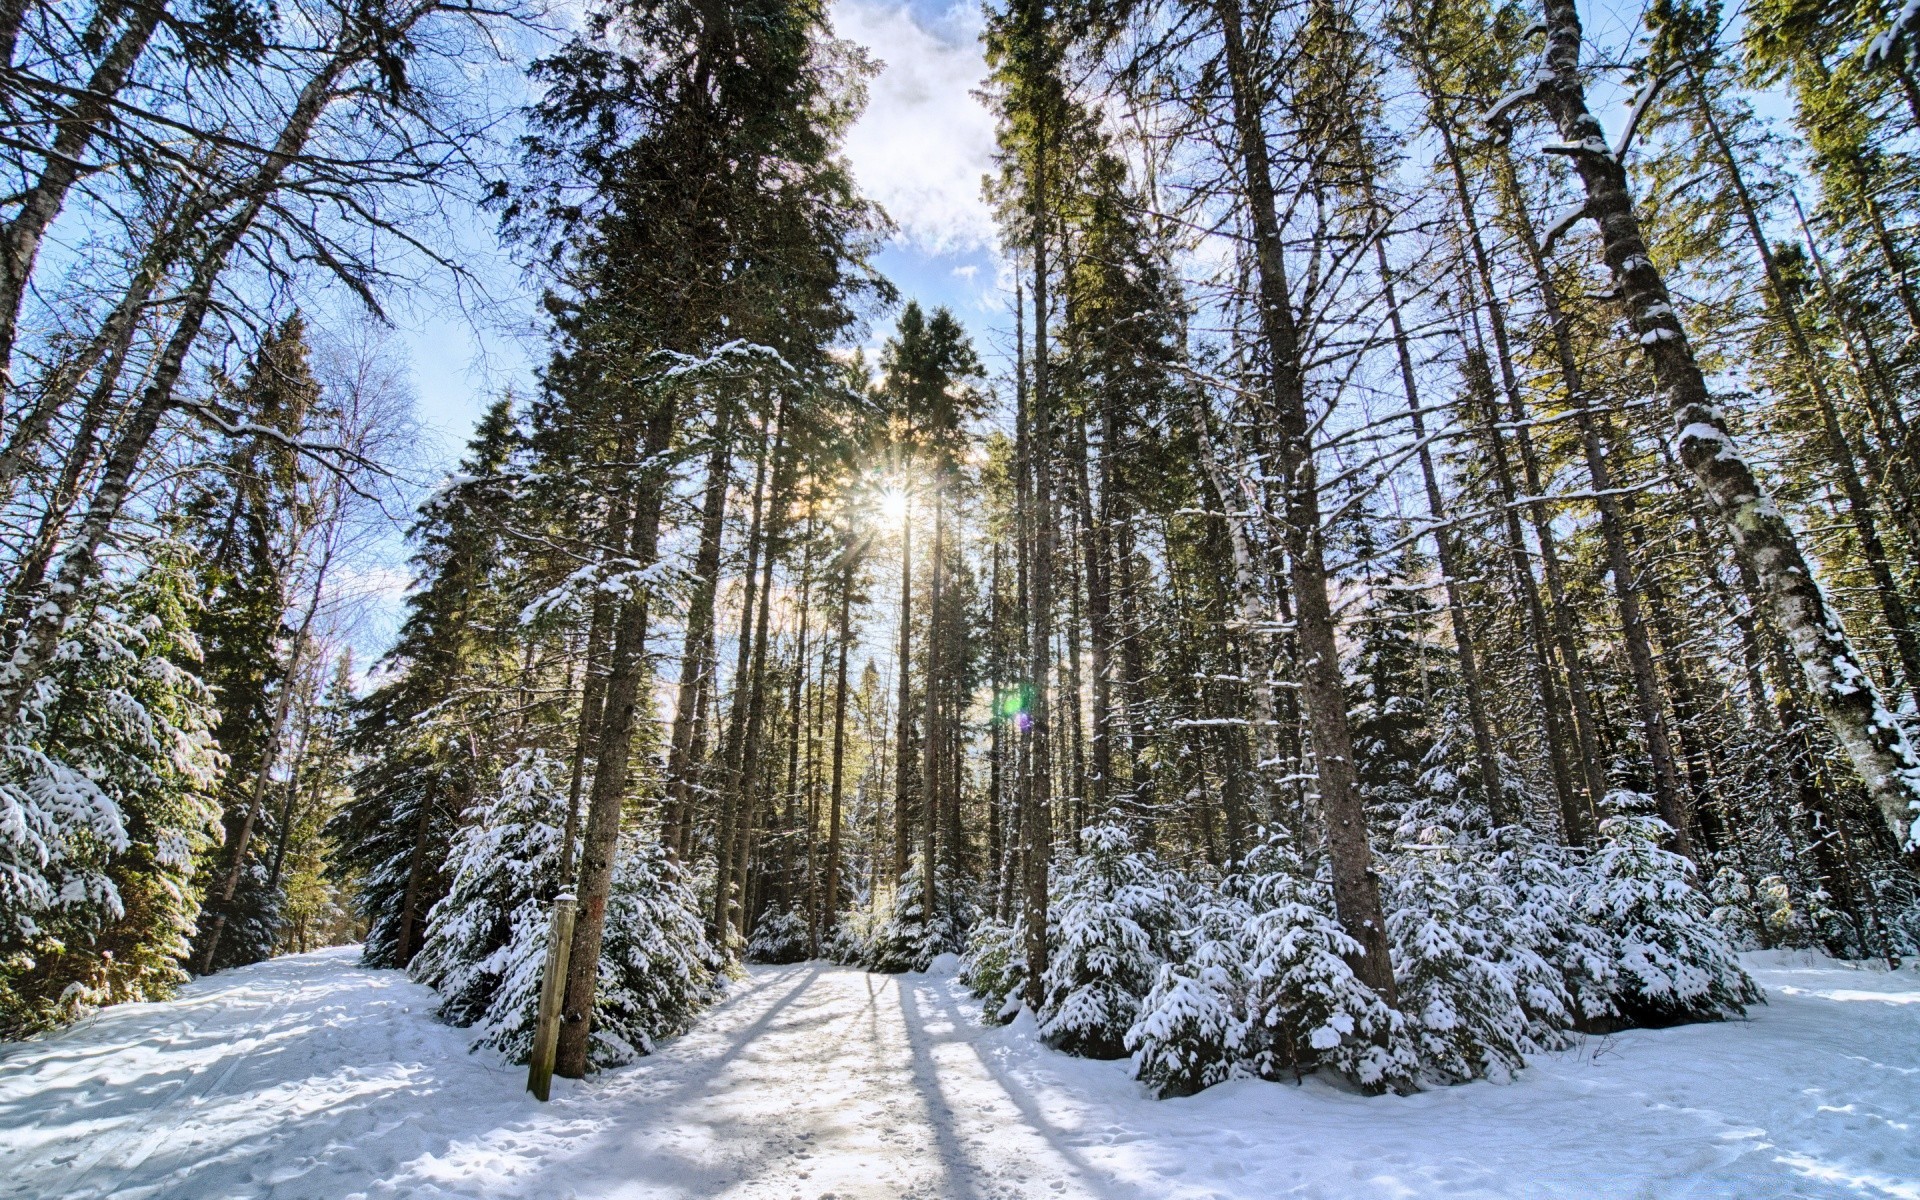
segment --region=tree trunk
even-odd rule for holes
[[[1501,182],[1509,200],[1511,215],[1532,268],[1552,332],[1567,404],[1575,419],[1596,504],[1634,689],[1636,713],[1649,754],[1654,794],[1660,814],[1673,830],[1672,850],[1693,858],[1690,815],[1684,802],[1664,712],[1654,656],[1640,608],[1639,588],[1628,545],[1628,527],[1603,442],[1600,419],[1591,409],[1577,360],[1571,325],[1519,189],[1511,157],[1503,147],[1499,158]]]
[[[894,841],[892,849],[892,877],[898,895],[908,869],[912,843],[912,710],[910,684],[911,674],[912,532],[911,497],[909,493],[900,534],[901,585],[897,642],[897,681],[894,790]]]
[[[1380,273],[1404,393],[1421,472],[1449,614],[1449,621],[1458,658],[1481,785],[1495,826],[1513,825],[1521,819],[1508,801],[1486,707],[1484,688],[1461,586],[1458,533],[1449,522],[1425,426],[1425,419],[1409,343],[1382,234],[1374,243],[1376,264]],[[1382,215],[1370,175],[1367,180],[1368,201],[1376,216]]]
[[[1354,973],[1390,1004],[1398,1003],[1385,924],[1357,782],[1333,615],[1328,593],[1317,479],[1302,369],[1302,356],[1285,269],[1282,235],[1272,183],[1263,118],[1265,97],[1244,42],[1240,0],[1215,0],[1224,40],[1235,127],[1253,233],[1261,333],[1269,352],[1269,388],[1286,503],[1285,520],[1289,579],[1299,645],[1301,690],[1312,739],[1337,912],[1344,928],[1360,947]]]
[[[17,215],[0,227],[0,396],[12,392],[11,360],[21,308],[46,232],[60,212],[72,187],[89,170],[81,157],[97,132],[114,114],[115,99],[165,14],[166,0],[142,0],[123,9],[129,20],[95,67],[66,114],[58,119],[57,133],[45,156],[41,174],[19,199]]]
[[[1740,166],[1705,95],[1699,78],[1689,71],[1693,97],[1739,205],[1742,219],[1762,266],[1776,307],[1810,394],[1820,415],[1829,459],[1847,502],[1848,514],[1879,601],[1882,617],[1894,642],[1908,694],[1920,701],[1920,642],[1910,624],[1906,602],[1899,592],[1852,446],[1823,375],[1822,367],[1805,333],[1793,295],[1780,272]]]
[[[693,810],[692,777],[697,765],[693,752],[696,722],[703,709],[704,694],[715,686],[708,651],[712,640],[732,454],[730,434],[732,404],[723,397],[712,436],[714,440],[706,471],[699,539],[694,566],[694,589],[689,601],[674,719],[669,744],[668,775],[671,798],[665,827],[676,832],[669,844],[678,857],[689,851],[676,834],[689,825]]]
[[[940,705],[943,630],[942,597],[944,578],[944,509],[940,473],[936,463],[932,498],[934,510],[934,535],[930,558],[927,653],[924,680],[924,722],[921,789],[922,795],[922,883],[923,921],[932,924],[937,897],[937,832],[942,776]]]
[[[644,587],[636,587],[619,605],[595,756],[596,764],[581,848],[577,891],[578,910],[568,962],[566,987],[554,1070],[563,1077],[582,1078],[588,1069],[592,1019],[606,914],[629,775],[632,738],[642,705],[650,706],[651,663],[646,652],[650,597]],[[669,483],[659,462],[671,439],[676,409],[671,399],[659,401],[649,417],[642,444],[640,477],[636,480],[631,540],[621,548],[625,556],[645,568],[655,562],[662,506]]]
[[[853,592],[854,554],[850,536],[843,552],[837,633],[832,751],[826,860],[823,929],[830,936],[838,922],[842,840],[841,824],[842,819],[849,649]]]
[[[1049,704],[1052,646],[1052,562],[1054,551],[1054,515],[1051,490],[1051,446],[1048,341],[1048,221],[1046,137],[1051,136],[1041,120],[1035,139],[1035,177],[1032,183],[1034,207],[1032,241],[1034,291],[1033,372],[1031,401],[1028,410],[1029,558],[1029,700],[1025,784],[1027,801],[1022,833],[1022,857],[1025,891],[1026,1002],[1036,1014],[1044,1001],[1044,979],[1050,952],[1048,933],[1049,871],[1052,853],[1051,775],[1052,755]]]
[[[743,594],[736,659],[727,728],[721,752],[725,780],[715,844],[716,878],[711,934],[725,951],[730,947],[731,899],[735,884],[734,867],[736,831],[746,812],[742,772],[753,645],[752,635],[758,594],[759,560],[762,550],[770,459],[776,454],[780,434],[777,429],[770,440],[763,431],[757,464],[743,575]]]

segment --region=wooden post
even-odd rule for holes
[[[570,893],[558,896],[554,902],[551,929],[529,1069],[527,1089],[543,1102],[549,1099],[550,1083],[553,1075],[561,1009],[576,912],[576,897]]]

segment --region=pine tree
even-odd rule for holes
[[[1059,927],[1049,939],[1054,949],[1043,984],[1045,998],[1038,1014],[1042,1036],[1059,1049],[1086,1057],[1116,1058],[1125,1053],[1124,1040],[1171,949],[1172,937],[1184,920],[1182,899],[1174,882],[1147,853],[1135,850],[1126,829],[1105,823],[1087,828],[1081,833],[1082,852],[1062,874],[1051,906]]]

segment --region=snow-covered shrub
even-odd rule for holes
[[[440,993],[442,1018],[462,1027],[480,1020],[495,1002],[533,928],[547,919],[549,898],[558,882],[566,803],[563,769],[546,751],[523,751],[503,773],[494,794],[456,835],[445,868],[452,881],[448,894],[429,911],[424,943],[408,974]]]
[[[1044,979],[1040,1032],[1057,1049],[1087,1057],[1116,1058],[1125,1054],[1124,1037],[1138,1016],[1142,999],[1153,987],[1161,964],[1167,959],[1174,930],[1182,923],[1181,898],[1173,878],[1159,867],[1150,853],[1133,849],[1129,833],[1117,824],[1091,825],[1081,835],[1083,851],[1064,875],[1054,903],[1058,926]]]
[[[805,961],[810,955],[810,934],[804,913],[788,909],[776,902],[765,908],[756,924],[745,951],[745,958],[751,962],[771,964],[789,964]]]
[[[1226,894],[1202,900],[1194,909],[1195,923],[1186,940],[1189,952],[1183,961],[1163,964],[1133,1026],[1126,1032],[1125,1045],[1132,1054],[1133,1074],[1159,1097],[1189,1095],[1249,1071],[1245,1055],[1248,1027],[1246,1018],[1247,984],[1243,938],[1253,910],[1241,899]]]
[[[1661,847],[1671,831],[1659,818],[1644,814],[1645,799],[1616,791],[1607,800],[1611,815],[1601,823],[1602,846],[1593,854],[1584,912],[1588,920],[1606,930],[1613,940],[1613,1003],[1623,1018],[1637,1025],[1658,1025],[1743,1015],[1746,1005],[1763,999],[1758,987],[1739,964],[1723,930],[1711,921],[1705,896],[1693,885],[1693,863]]]
[[[936,875],[936,909],[929,920],[923,912],[925,890],[922,884],[922,866],[917,861],[908,868],[894,894],[891,909],[876,924],[866,944],[862,964],[870,971],[889,973],[926,970],[938,954],[961,951],[975,915],[970,899],[958,888],[952,874],[943,866]]]
[[[1540,1048],[1532,1035],[1534,1024],[1520,998],[1529,976],[1551,982],[1552,969],[1534,970],[1537,957],[1526,943],[1512,944],[1509,919],[1514,899],[1492,874],[1474,846],[1442,843],[1402,853],[1390,866],[1387,922],[1400,1006],[1425,1078],[1450,1083],[1485,1077],[1503,1080],[1524,1066],[1525,1054]]]
[[[22,738],[10,737],[0,745],[0,936],[10,942],[32,938],[53,910],[82,907],[118,916],[119,894],[104,870],[107,858],[128,848],[129,842],[122,811],[97,783]]]
[[[830,932],[822,938],[821,956],[831,962],[845,966],[863,966],[868,957],[872,920],[871,913],[864,909],[847,909],[839,914]]]
[[[622,840],[615,866],[606,920],[595,1009],[591,1060],[597,1067],[617,1066],[652,1051],[656,1040],[684,1032],[704,1009],[718,997],[726,962],[706,937],[702,909],[684,871],[660,845],[630,837]]]
[[[1011,925],[990,917],[976,922],[970,933],[963,959],[961,978],[972,994],[983,1002],[983,1012],[988,1021],[1007,1021],[1017,1012],[1026,978],[1026,959],[1023,946],[1024,926],[1017,918]]]
[[[217,835],[219,808],[214,795],[224,763],[211,732],[216,717],[211,695],[196,673],[201,655],[190,629],[194,600],[186,549],[161,541],[141,548],[145,558],[134,569],[96,584],[63,637],[53,668],[28,697],[19,723],[0,731],[0,1037],[13,1037],[59,1025],[101,1005],[162,998],[187,977],[181,965],[199,909],[193,879],[197,859]]]
[[[1326,886],[1307,875],[1303,861],[1284,840],[1276,837],[1257,850],[1236,888],[1254,911],[1243,933],[1248,993],[1247,1052],[1252,1067],[1266,1078],[1298,1077],[1314,1067],[1330,1067],[1365,1091],[1406,1090],[1418,1069],[1402,1016],[1356,976],[1348,962],[1363,951],[1334,918]]]
[[[431,909],[424,945],[408,970],[413,977],[441,992],[444,1019],[476,1030],[475,1045],[495,1048],[517,1062],[529,1056],[551,926],[550,896],[558,881],[561,831],[566,805],[562,768],[544,751],[527,751],[503,773],[493,797],[456,836],[448,863],[449,893]],[[722,964],[706,938],[697,897],[680,870],[659,846],[628,837],[619,846],[609,897],[599,966],[590,1061],[599,1067],[618,1065],[650,1051],[655,1040],[681,1032],[713,998]]]

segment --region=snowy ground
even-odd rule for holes
[[[1510,1086],[1472,1085],[1403,1098],[1360,1098],[1321,1084],[1235,1083],[1183,1101],[1148,1101],[1117,1064],[1071,1060],[1036,1045],[1027,1030],[985,1028],[955,980],[942,974],[885,978],[818,964],[760,969],[691,1034],[637,1065],[583,1085],[558,1081],[554,1103],[543,1107],[521,1093],[522,1071],[465,1049],[465,1034],[431,1020],[432,994],[396,973],[359,970],[352,948],[283,959],[198,982],[173,1003],[118,1007],[64,1033],[0,1053],[0,1195],[33,1197],[522,1197],[946,1198],[1379,1196],[1673,1197],[1920,1196],[1920,973],[1855,970],[1813,958],[1757,955],[1749,961],[1772,999],[1748,1022],[1616,1035],[1541,1061]]]

